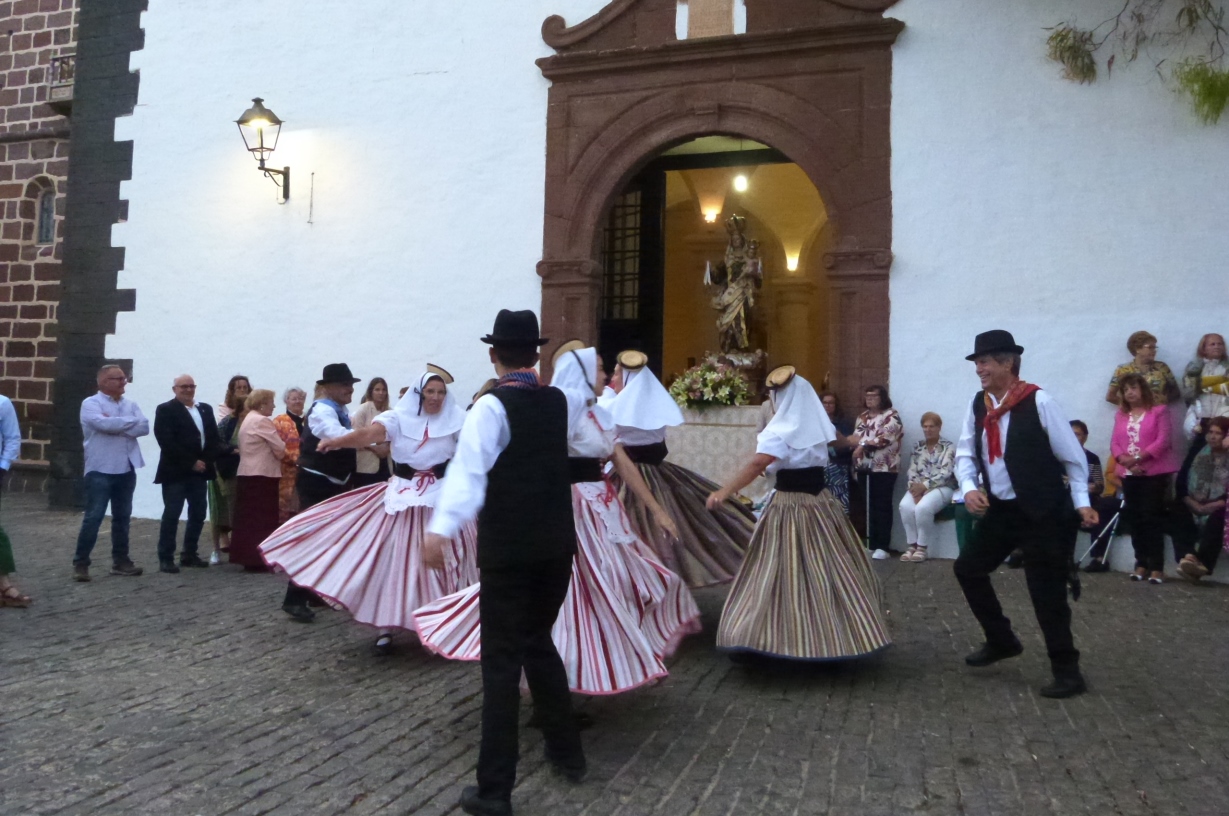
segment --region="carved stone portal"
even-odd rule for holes
[[[881,15],[896,0],[747,0],[747,34],[677,41],[675,33],[676,0],[615,0],[591,18],[570,27],[560,16],[545,20],[542,36],[558,53],[537,63],[552,85],[549,92],[543,278],[543,331],[556,342],[576,336],[596,343],[602,279],[598,243],[604,218],[613,199],[639,168],[668,147],[703,135],[724,134],[752,139],[780,150],[800,166],[821,193],[837,240],[824,262],[832,288],[829,319],[832,381],[850,405],[865,382],[886,380],[888,365],[888,271],[891,261],[890,112],[891,48],[904,24]]]

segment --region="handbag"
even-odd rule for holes
[[[217,475],[220,479],[229,480],[236,477],[240,459],[238,448],[229,443],[235,424],[233,417],[226,417],[219,426],[219,438],[227,441],[220,441],[219,451],[214,464]]]

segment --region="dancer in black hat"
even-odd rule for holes
[[[355,383],[359,381],[344,363],[327,364],[317,384],[323,388],[324,396],[314,401],[304,419],[296,484],[296,489],[302,510],[345,492],[356,469],[356,450],[335,450],[322,453],[317,450],[321,440],[340,437],[352,428],[346,406],[351,402]],[[307,607],[317,596],[310,590],[290,582],[284,599],[283,610],[298,622],[312,622],[315,614]]]
[[[1047,645],[1054,681],[1039,692],[1045,697],[1066,698],[1086,691],[1071,630],[1071,611],[1067,601],[1067,583],[1074,573],[1072,558],[1079,525],[1096,525],[1098,515],[1089,504],[1087,460],[1062,410],[1043,390],[1018,378],[1023,350],[1008,331],[996,330],[977,335],[974,352],[965,358],[974,362],[983,389],[973,397],[957,447],[956,469],[968,511],[983,516],[968,545],[955,562],[954,571],[970,607],[985,632],[986,642],[966,659],[968,666],[983,667],[1023,652],[988,577],[1014,548],[1023,548],[1027,587]]]
[[[475,787],[466,787],[461,796],[461,809],[470,814],[509,814],[518,756],[519,685],[523,670],[544,735],[547,760],[573,782],[584,778],[586,765],[570,697],[566,670],[550,634],[568,589],[576,546],[568,453],[568,402],[562,391],[542,385],[535,368],[543,344],[533,312],[500,310],[491,334],[481,339],[492,346],[489,356],[499,377],[496,387],[475,402],[467,417],[423,546],[424,564],[442,570],[445,548],[466,522],[478,518],[478,562],[482,584],[479,603],[483,691],[482,734]]]

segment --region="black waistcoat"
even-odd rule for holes
[[[547,387],[532,389],[502,387],[490,391],[504,405],[510,429],[510,442],[489,472],[485,502],[478,518],[478,564],[481,569],[507,569],[574,554],[576,549],[567,440],[568,428],[568,410],[566,398],[558,389]]]
[[[1010,422],[1004,442],[1004,462],[1021,508],[1028,516],[1037,519],[1074,514],[1074,506],[1068,489],[1064,482],[1065,468],[1052,451],[1048,434],[1041,423],[1034,392],[1016,405],[1010,413]],[[975,420],[975,450],[978,469],[988,491],[990,483],[985,465],[982,435],[987,410],[983,391],[974,396],[972,408]]]
[[[356,469],[357,450],[352,449],[340,449],[322,453],[316,452],[320,439],[311,431],[309,420],[312,413],[321,403],[314,403],[305,415],[300,440],[300,453],[298,465],[303,468],[324,474],[340,481],[347,481]],[[325,406],[325,410],[332,410],[330,406]]]

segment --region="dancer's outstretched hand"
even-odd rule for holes
[[[706,500],[706,508],[711,511],[715,510],[725,501],[730,497],[730,493],[724,487],[711,493]]]
[[[656,514],[656,520],[659,526],[666,530],[675,540],[679,539],[679,531],[677,525],[671,516],[663,510]]]
[[[450,539],[438,534],[428,533],[425,538],[422,550],[422,560],[425,567],[435,570],[442,570],[445,566],[445,560],[444,551]]]

